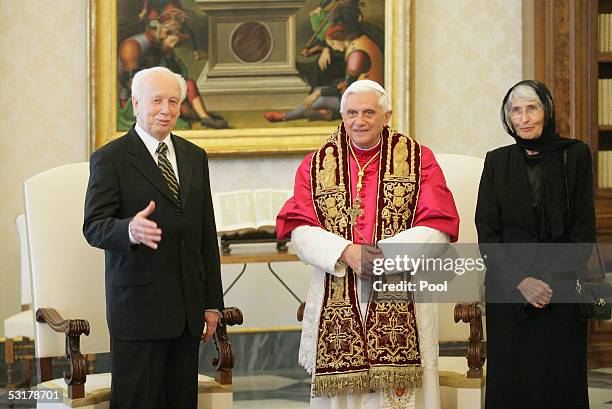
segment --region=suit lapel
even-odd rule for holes
[[[181,203],[185,206],[186,205],[191,188],[191,183],[194,163],[193,158],[183,140],[175,135],[171,135],[175,151],[178,169],[180,190]]]
[[[175,201],[169,188],[166,181],[164,180],[158,167],[151,155],[133,127],[132,127],[128,133],[131,143],[129,154],[132,155],[131,162],[145,178],[158,190],[174,203]]]

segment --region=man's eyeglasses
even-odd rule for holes
[[[524,109],[520,107],[516,106],[511,108],[509,112],[511,118],[516,119],[522,117],[523,113],[526,113],[530,118],[534,118],[542,109],[542,107],[538,105],[528,105]]]

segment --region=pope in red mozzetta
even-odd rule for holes
[[[294,249],[300,259],[314,268],[305,307],[299,361],[312,375],[311,408],[372,408],[413,408],[418,400],[420,408],[439,409],[440,404],[437,365],[437,308],[436,304],[414,303],[410,296],[400,301],[371,297],[372,260],[385,256],[379,245],[397,243],[446,243],[457,241],[459,219],[451,192],[447,188],[443,174],[432,152],[411,137],[400,134],[387,126],[391,115],[389,96],[382,86],[372,80],[359,80],[348,87],[341,99],[342,123],[318,150],[306,156],[297,170],[293,197],[288,200],[277,217],[277,234],[279,238],[291,237]]]

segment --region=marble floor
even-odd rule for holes
[[[589,400],[591,409],[612,409],[612,368],[600,368],[600,369],[589,370]]]
[[[294,371],[283,371],[272,374],[260,375],[247,375],[249,374],[235,376],[234,389],[234,409],[296,409],[309,408],[310,376],[304,371],[296,370]]]
[[[247,373],[237,373],[234,377],[234,409],[297,409],[308,408],[309,385],[310,379],[306,373],[299,369],[275,370],[268,373],[261,374]],[[589,395],[592,409],[612,409],[612,368],[589,370]],[[5,392],[3,389],[0,393],[0,408],[7,408]],[[14,407],[19,408],[32,408],[35,406],[24,403]]]

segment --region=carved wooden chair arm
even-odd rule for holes
[[[243,323],[243,315],[240,309],[236,307],[228,307],[220,311],[221,315],[213,338],[218,355],[218,357],[213,358],[212,365],[216,367],[217,371],[216,380],[221,384],[232,384],[232,379],[231,372],[234,365],[234,352],[227,335],[227,326],[240,325]]]
[[[36,312],[36,321],[42,323],[46,323],[56,332],[62,332],[68,335],[72,335],[77,336],[82,334],[89,335],[90,331],[90,327],[87,320],[77,319],[63,319],[59,313],[54,308],[39,308]]]
[[[460,321],[470,324],[470,332],[467,359],[469,369],[467,375],[468,378],[481,378],[483,374],[483,366],[485,362],[485,354],[483,348],[483,335],[482,318],[484,306],[481,302],[474,302],[470,303],[459,303],[455,305],[454,314],[454,319],[456,323]]]
[[[225,324],[230,326],[239,325],[243,324],[243,315],[240,309],[236,307],[227,307],[221,311],[222,319]]]
[[[82,334],[89,335],[90,331],[90,326],[87,320],[79,319],[63,319],[57,310],[50,308],[39,308],[36,312],[36,321],[40,323],[44,323],[48,324],[50,328],[56,332],[64,333],[66,342],[65,355],[69,364],[69,372],[64,372],[64,378],[68,386],[68,395],[70,399],[75,399],[84,397],[84,386],[86,379],[86,360],[80,349],[80,337]],[[43,382],[52,379],[52,371],[50,358],[43,358],[39,364],[40,381]]]
[[[304,317],[305,303],[306,302],[302,302],[298,308],[297,313],[297,318],[298,322],[302,322]]]

